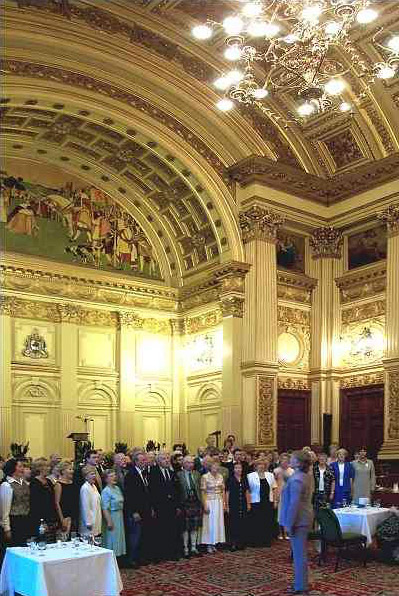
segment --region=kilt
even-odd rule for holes
[[[202,525],[202,505],[195,495],[191,495],[183,502],[184,522],[184,530],[190,532],[198,530]]]

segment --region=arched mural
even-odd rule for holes
[[[57,168],[41,167],[36,165],[39,171],[32,172],[32,167],[23,168],[20,164],[14,166],[10,162],[5,170],[1,170],[0,185],[1,196],[0,205],[0,231],[3,249],[13,252],[20,252],[50,258],[55,260],[108,270],[119,270],[125,273],[159,279],[160,272],[153,248],[145,234],[135,219],[103,191]]]

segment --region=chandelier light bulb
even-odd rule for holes
[[[399,53],[399,35],[395,35],[388,41],[387,46],[389,49],[395,53]]]
[[[266,23],[265,26],[265,35],[270,38],[273,37],[279,33],[280,27],[277,25],[273,23]]]
[[[319,17],[322,13],[322,8],[321,6],[316,4],[317,5],[313,5],[307,6],[302,10],[301,16],[304,21],[313,22],[318,22]]]
[[[241,47],[236,44],[230,46],[225,50],[224,54],[225,58],[231,61],[235,61],[240,59],[242,54],[242,50]]]
[[[262,5],[258,2],[250,2],[246,4],[245,4],[242,10],[242,12],[246,17],[250,17],[250,18],[259,16],[262,12]]]
[[[377,77],[381,79],[389,79],[394,77],[396,72],[395,69],[387,64],[388,65],[382,65],[377,72]]]
[[[352,105],[348,102],[342,102],[339,106],[340,111],[343,112],[347,112],[351,110],[352,109]]]
[[[254,98],[259,100],[263,99],[268,96],[268,90],[263,88],[257,88],[253,90],[253,96]]]
[[[212,29],[210,26],[206,25],[198,25],[194,27],[193,26],[192,33],[193,35],[196,39],[203,40],[209,39],[212,35]]]
[[[325,27],[325,31],[327,35],[331,36],[335,36],[339,34],[341,30],[341,24],[335,21],[330,21],[332,22],[327,23]]]
[[[239,35],[241,32],[244,26],[244,24],[241,18],[237,16],[230,16],[232,17],[227,17],[223,22],[223,26],[225,30],[228,35]]]
[[[315,111],[315,107],[309,102],[304,103],[298,107],[298,112],[300,116],[304,117],[309,116]]]
[[[236,84],[240,82],[242,80],[243,76],[242,72],[241,72],[237,70],[233,70],[229,72],[228,72],[226,76],[227,79],[230,85]]]
[[[250,36],[255,37],[259,37],[266,36],[268,23],[267,23],[263,21],[253,21],[248,25],[247,30],[247,32]]]
[[[378,15],[377,11],[374,10],[369,8],[365,8],[361,10],[357,14],[356,18],[359,24],[368,24],[375,20],[376,19]]]
[[[340,79],[330,79],[325,85],[325,91],[330,95],[338,95],[344,91],[345,87],[345,83]]]
[[[228,98],[224,98],[219,101],[218,101],[216,105],[218,109],[224,112],[226,112],[232,109],[234,106],[233,102],[229,99]]]
[[[214,85],[217,89],[222,90],[226,90],[231,84],[230,80],[226,77],[228,76],[222,76],[220,77],[214,81]]]

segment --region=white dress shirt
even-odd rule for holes
[[[344,473],[345,463],[338,463],[339,473],[339,485],[342,486],[343,486],[344,482]]]
[[[324,475],[326,470],[324,469],[319,468],[320,477],[318,490],[320,491],[318,492],[324,492]]]

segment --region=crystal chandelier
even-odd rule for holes
[[[232,109],[237,103],[258,107],[274,120],[281,120],[286,123],[302,121],[310,116],[330,111],[351,113],[353,109],[344,75],[350,70],[365,81],[366,89],[376,78],[387,79],[395,76],[399,68],[399,35],[386,36],[381,28],[373,41],[384,57],[383,61],[370,65],[361,57],[349,38],[349,31],[355,26],[366,26],[379,16],[370,0],[236,0],[237,9],[234,13],[226,16],[222,23],[210,20],[193,28],[192,33],[197,39],[206,40],[221,32],[224,37],[224,57],[237,65],[232,70],[224,73],[214,81],[214,86],[225,94],[217,103],[217,107],[224,112]],[[284,116],[271,108],[267,102],[269,95],[276,98],[283,93],[291,98],[292,110]]]

